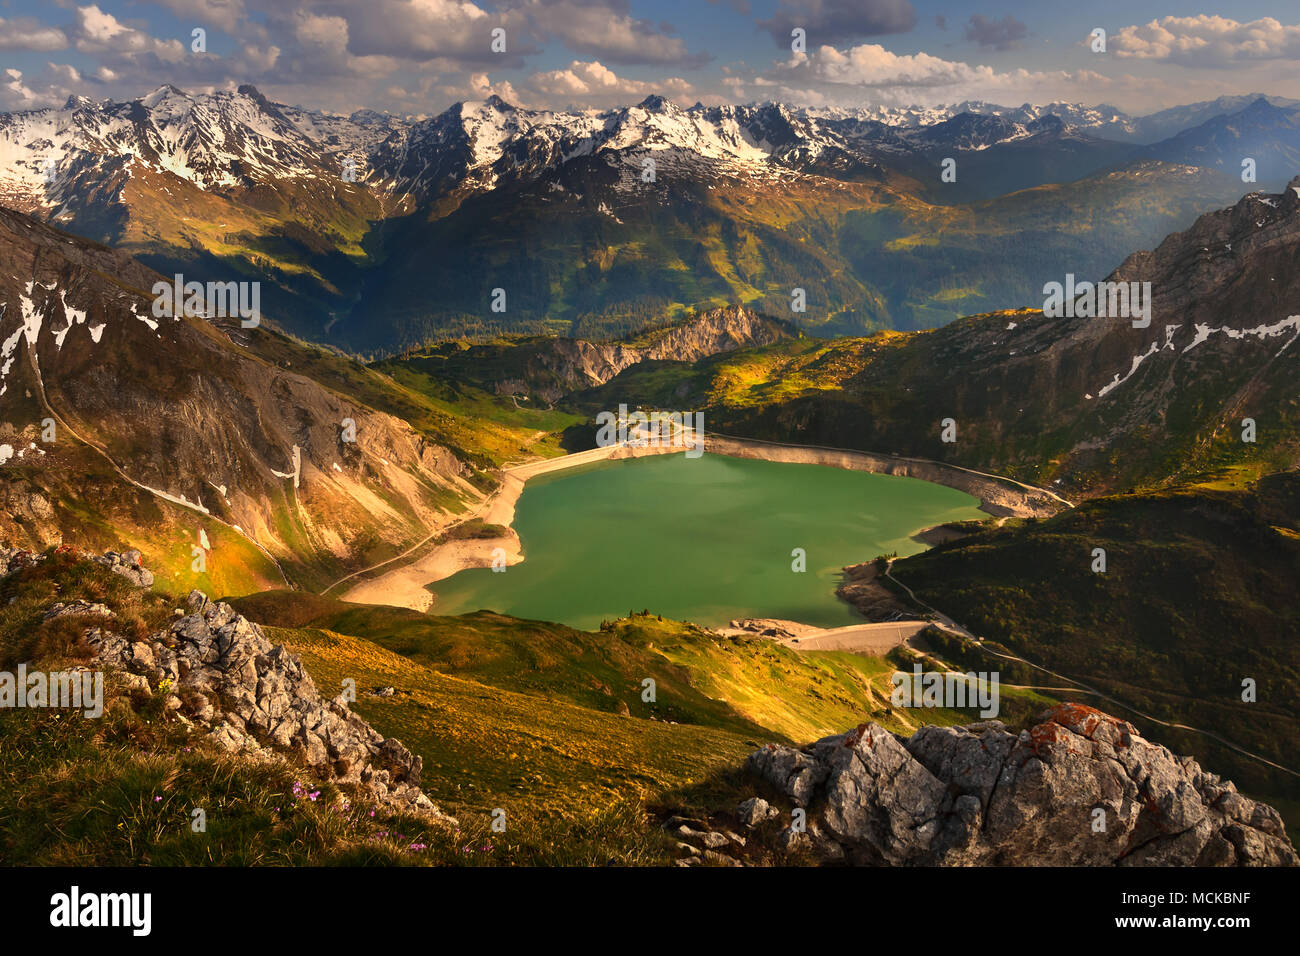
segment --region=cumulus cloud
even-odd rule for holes
[[[975,14],[970,19],[965,28],[966,39],[976,42],[982,47],[990,47],[1000,50],[1015,49],[1028,33],[1027,26],[1008,15],[1001,20],[991,20],[981,14]]]
[[[112,88],[103,92],[134,96],[166,82],[194,90],[204,90],[263,80],[270,75],[293,76],[292,64],[281,63],[281,48],[273,44],[242,43],[226,56],[192,52],[189,26],[181,37],[158,37],[93,4],[76,8],[74,21],[64,29],[71,48],[91,61],[82,68],[75,92],[85,93],[84,85]],[[37,80],[27,83],[49,102],[66,87],[66,67],[51,65]],[[331,63],[328,57],[316,56],[317,65]]]
[[[611,75],[622,65],[654,65],[659,75],[703,66],[712,57],[691,51],[672,23],[634,17],[628,0],[282,0],[146,0],[144,4],[169,11],[167,36],[150,33],[157,21],[129,17],[103,0],[56,0],[72,13],[70,24],[47,26],[43,18],[0,19],[0,50],[70,50],[81,73],[81,85],[95,85],[101,95],[134,96],[166,82],[196,91],[253,82],[277,99],[336,109],[389,105],[418,111],[442,108],[448,99],[478,98],[489,90],[514,103],[555,94],[585,86],[593,97],[642,94],[650,85]],[[52,102],[67,82],[52,69],[12,78],[0,90],[0,107]],[[576,57],[568,68],[546,70],[530,79],[512,78],[518,89],[500,81],[500,71],[523,69],[543,47],[570,49]],[[192,53],[190,31],[197,26],[209,31],[207,54]],[[691,88],[689,83],[676,77],[655,85],[667,95]],[[493,50],[494,29],[505,30],[506,52]],[[723,0],[741,9],[747,0]]]
[[[417,113],[442,110],[449,101],[496,95],[521,106],[621,106],[657,92],[683,103],[779,99],[795,103],[844,105],[953,103],[961,100],[1119,102],[1131,111],[1300,81],[1300,27],[1266,17],[1248,23],[1215,16],[1165,17],[1113,32],[1107,45],[1118,60],[1148,61],[1137,78],[1116,72],[1003,70],[924,53],[894,54],[868,38],[911,30],[918,18],[910,0],[770,0],[771,17],[757,25],[788,52],[791,28],[805,28],[810,52],[786,55],[768,66],[737,61],[709,76],[691,72],[710,60],[668,22],[638,18],[627,0],[151,0],[127,8],[97,0],[55,0],[58,13],[0,19],[0,51],[63,53],[70,63],[0,72],[0,109],[59,104],[69,92],[132,98],[166,81],[196,91],[253,82],[275,99],[347,112],[358,107],[390,108]],[[1027,27],[1009,15],[996,20],[976,13],[964,24],[935,14],[934,25],[991,50],[1011,50],[1029,36]],[[209,30],[209,53],[191,53],[189,31],[197,25]],[[708,0],[743,15],[752,0]],[[507,53],[492,51],[492,29],[506,30]],[[528,67],[542,49],[563,55]],[[169,12],[160,19],[145,19],[142,6]]]
[[[1199,15],[1190,17],[1164,17],[1145,24],[1125,27],[1108,40],[1108,50],[1120,57],[1170,61],[1192,67],[1222,67],[1242,62],[1300,58],[1300,25],[1285,25],[1273,18],[1267,17],[1245,23],[1219,16]]]
[[[80,72],[73,67],[61,64],[47,63],[45,68],[38,76],[29,77],[16,68],[5,69],[0,80],[0,96],[10,108],[22,110],[55,107],[65,102],[70,95],[83,92],[83,78]]]
[[[43,104],[39,102],[39,94],[23,82],[23,72],[15,68],[6,68],[4,72],[4,79],[0,83],[0,88],[4,89],[10,101],[21,106],[29,107]]]
[[[520,94],[509,81],[493,83],[487,73],[472,73],[464,83],[439,86],[437,91],[450,100],[473,102],[484,100],[493,95],[514,106],[527,107],[532,105],[528,98]]]
[[[805,30],[809,44],[841,43],[867,37],[910,31],[916,25],[916,13],[909,0],[782,0],[771,18],[759,22],[759,26],[768,31],[778,47],[790,48],[792,30],[797,27]]]
[[[382,55],[421,61],[437,58],[452,58],[469,63],[508,62],[517,65],[520,54],[533,51],[523,19],[515,14],[494,15],[468,0],[369,0],[363,5],[328,2],[320,5],[323,10],[346,21],[349,29],[348,53],[360,56]],[[494,28],[505,30],[505,54],[492,50]],[[295,2],[294,15],[299,10]]]
[[[575,52],[616,64],[671,64],[689,67],[700,66],[712,59],[709,54],[691,53],[673,25],[665,22],[655,23],[632,16],[627,0],[519,0],[513,9],[526,15],[533,31],[540,37],[558,39]]]
[[[121,22],[113,15],[102,10],[96,5],[77,8],[75,24],[69,28],[69,36],[76,51],[96,56],[103,63],[149,60],[160,63],[178,64],[189,55],[189,48],[176,39],[163,40]]]
[[[612,71],[597,61],[586,62],[574,61],[563,69],[536,73],[530,81],[532,86],[545,94],[564,97],[585,97],[597,92],[629,93],[634,92],[636,84],[620,78]]]
[[[641,99],[652,93],[658,93],[681,102],[689,101],[695,92],[694,87],[685,79],[676,76],[651,83],[621,77],[598,61],[575,61],[562,69],[539,72],[528,79],[527,85],[543,101],[559,106],[573,104],[588,107],[604,107],[618,105]]]
[[[355,55],[351,50],[349,24],[344,18],[332,15],[319,15],[298,9],[291,19],[291,32],[283,38],[294,46],[293,55],[280,63],[279,48],[275,48],[276,60],[265,67],[267,73],[274,67],[279,78],[285,82],[309,82],[314,79],[329,77],[377,78],[392,72],[401,63],[397,58],[379,54]],[[246,49],[246,54],[252,54],[252,47]]]
[[[796,54],[785,64],[785,69],[819,83],[878,88],[918,88],[953,87],[992,80],[996,75],[992,68],[985,66],[971,66],[963,62],[947,60],[924,53],[905,55],[896,54],[877,44],[863,44],[842,51],[834,47],[822,46],[811,55]]]
[[[806,54],[795,54],[764,74],[746,82],[762,90],[762,98],[815,105],[859,106],[873,103],[898,106],[951,104],[965,100],[988,100],[996,102],[1044,102],[1055,100],[1098,102],[1138,83],[1154,89],[1150,79],[1108,76],[1090,71],[1031,71],[1023,69],[999,71],[985,65],[974,65],[921,53],[904,55],[894,53],[877,44],[864,44],[841,50],[826,45]]]
[[[54,27],[45,26],[32,18],[20,18],[7,21],[0,17],[0,50],[10,51],[23,50],[48,52],[65,49],[69,43],[63,31]]]

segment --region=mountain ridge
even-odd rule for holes
[[[807,321],[836,334],[881,327],[927,327],[980,308],[973,302],[948,309],[921,280],[896,290],[880,289],[881,276],[898,285],[910,274],[882,250],[860,253],[849,231],[855,217],[886,215],[867,231],[888,241],[946,243],[936,224],[983,201],[1030,194],[1046,184],[1076,184],[1118,165],[1133,177],[1151,157],[1137,144],[1098,138],[1097,111],[1040,108],[961,112],[915,127],[785,105],[680,107],[660,96],[606,111],[561,112],[515,108],[498,97],[417,120],[359,112],[347,117],[273,103],[251,86],[196,96],[165,86],[126,104],[73,99],[63,109],[0,114],[0,202],[133,252],[161,272],[265,281],[268,309],[297,334],[358,351],[389,351],[464,333],[561,331],[585,338],[633,331],[634,315],[655,309],[674,315],[737,300],[771,311],[777,297],[801,286],[817,304]],[[1130,228],[1166,232],[1209,205],[1231,199],[1232,177],[1208,180],[1189,195],[1181,170],[1188,156],[1172,154],[1163,176],[1146,176],[1148,191],[1136,216],[1118,207],[1109,213]],[[514,305],[489,310],[488,299],[504,281],[485,272],[496,266],[512,277]],[[1062,233],[1051,238],[1062,256],[1098,255],[1094,244]],[[1106,233],[1100,242],[1116,260],[1146,237]],[[435,296],[415,283],[414,254],[434,269]],[[471,237],[480,244],[472,270],[458,261]],[[1012,278],[996,256],[990,282],[1003,286]],[[938,164],[956,158],[956,181],[940,181]],[[562,209],[567,229],[538,233]],[[898,216],[915,221],[920,232],[895,231]],[[673,279],[662,292],[650,275]],[[1273,168],[1261,156],[1261,178]],[[1025,204],[1004,204],[1004,216]]]

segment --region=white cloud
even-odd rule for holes
[[[282,101],[336,109],[395,107],[419,112],[443,109],[448,99],[478,98],[490,89],[512,102],[544,102],[564,95],[567,105],[578,105],[588,93],[609,105],[650,92],[684,96],[693,86],[679,77],[648,84],[616,76],[611,69],[622,63],[679,64],[687,70],[709,58],[691,55],[671,24],[632,17],[628,0],[350,0],[145,0],[174,14],[180,26],[155,37],[144,19],[132,19],[104,0],[56,0],[73,8],[71,24],[46,27],[36,19],[0,21],[0,49],[70,49],[85,59],[76,61],[85,85],[94,85],[100,95],[131,98],[167,82],[196,91],[252,82]],[[0,106],[25,107],[35,101],[52,102],[67,82],[51,68],[0,91]],[[524,79],[511,75],[514,85],[501,82],[501,71],[520,70],[544,42],[553,47],[562,44],[582,55],[566,68],[547,70]],[[190,30],[197,25],[209,30],[207,54],[190,52]],[[492,50],[493,29],[505,29],[506,53]]]
[[[491,28],[505,25],[509,52],[510,24],[499,21],[469,0],[374,0],[363,7],[339,8],[337,12],[347,18],[350,29],[350,52],[359,55],[388,55],[419,60],[455,55],[476,59],[487,59],[491,54]]]
[[[1188,102],[1188,94],[1196,90],[1206,99],[1222,94],[1222,88],[1212,92],[1194,82],[1084,70],[1031,71],[1022,68],[1006,71],[925,54],[897,54],[877,44],[862,44],[842,50],[825,45],[805,54],[795,54],[762,73],[748,77],[730,76],[721,82],[739,100],[744,89],[760,99],[810,105],[860,106],[864,105],[927,106],[957,103],[966,100],[984,100],[1006,104],[1060,101],[1094,104],[1119,101],[1133,109],[1159,108],[1172,102]]]
[[[882,88],[914,88],[953,87],[966,84],[987,83],[997,76],[994,70],[985,66],[973,66],[957,61],[950,61],[924,53],[905,55],[896,54],[877,44],[862,44],[843,51],[824,45],[811,54],[794,54],[784,65],[790,72],[806,74],[818,82]]]
[[[464,83],[440,86],[439,91],[449,99],[468,102],[481,101],[495,94],[511,105],[525,107],[533,105],[518,93],[512,84],[508,82],[492,83],[488,73],[471,73]]]
[[[77,8],[77,22],[69,29],[75,48],[80,52],[97,56],[102,61],[129,61],[145,58],[168,64],[179,64],[189,53],[188,46],[176,39],[162,40],[124,24],[111,14],[94,5]]]
[[[40,96],[23,82],[23,73],[15,68],[7,68],[4,72],[5,78],[0,84],[7,93],[7,97],[10,101],[28,108],[45,104],[40,102]]]
[[[7,21],[0,17],[0,50],[22,50],[46,52],[65,49],[68,44],[67,36],[58,28],[43,25],[31,18],[23,18]]]
[[[1146,24],[1126,27],[1108,39],[1108,50],[1119,57],[1169,61],[1192,67],[1221,67],[1243,62],[1300,58],[1300,25],[1285,25],[1270,16],[1246,23],[1218,16],[1200,15],[1189,17],[1165,17]]]
[[[50,63],[38,79],[32,80],[15,68],[5,69],[0,85],[0,96],[12,109],[36,109],[61,105],[71,94],[80,92],[81,77],[78,71],[69,66]]]
[[[561,108],[571,105],[598,108],[625,104],[657,92],[679,101],[693,102],[694,88],[687,80],[677,77],[647,82],[620,77],[599,61],[586,62],[574,60],[566,68],[536,73],[528,79],[527,86],[551,106]]]

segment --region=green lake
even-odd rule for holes
[[[526,559],[502,572],[476,567],[427,586],[437,596],[431,614],[457,614],[483,609],[594,630],[601,621],[644,610],[713,627],[739,617],[773,617],[833,628],[862,621],[856,610],[835,596],[842,567],[896,551],[902,557],[925,549],[910,537],[922,529],[948,521],[987,517],[970,494],[921,480],[813,465],[778,463],[708,454],[692,459],[675,454],[600,463],[529,480],[517,505],[514,524]],[[806,552],[806,573],[792,571],[794,548]]]

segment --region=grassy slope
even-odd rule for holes
[[[371,819],[362,804],[346,812],[333,804],[339,792],[330,786],[316,802],[293,797],[293,783],[308,779],[288,765],[266,766],[222,754],[162,711],[161,700],[127,692],[115,679],[106,680],[104,717],[88,720],[78,712],[43,709],[0,709],[0,858],[10,865],[188,865],[218,862],[231,865],[403,862],[408,844],[379,834],[389,821]],[[43,622],[43,612],[53,601],[78,596],[105,604],[118,615],[114,628],[125,635],[145,635],[166,624],[175,602],[163,593],[140,591],[103,567],[59,554],[44,564],[0,581],[0,667],[10,671],[23,660],[33,669],[52,671],[85,664],[92,654],[80,641],[83,630],[99,620],[70,618]],[[190,826],[192,809],[207,811],[208,831],[195,835]],[[411,835],[420,833],[418,821],[401,821]]]
[[[1294,585],[1300,577],[1300,473],[1266,477],[1247,491],[1190,489],[1098,499],[1049,520],[1008,523],[898,562],[894,573],[926,602],[946,612],[975,633],[1049,669],[1087,683],[1158,718],[1207,729],[1291,769],[1300,769],[1300,645],[1300,599]],[[1300,799],[1296,776],[1270,770],[1201,734],[1178,731],[1133,718],[1145,733],[1266,799]],[[1051,679],[1040,673],[1000,661],[1006,678],[1038,683]],[[1108,568],[1104,575],[1091,572],[1092,548],[1106,549]],[[1258,702],[1241,701],[1243,678],[1257,681]],[[969,660],[982,657],[975,649],[965,649]]]
[[[254,346],[257,355],[280,366],[290,367],[327,388],[377,410],[386,412],[406,421],[413,429],[455,452],[457,456],[479,468],[490,468],[532,447],[536,432],[562,429],[569,421],[567,416],[517,408],[506,398],[494,396],[475,388],[443,386],[413,378],[403,380],[388,374],[384,365],[370,366],[332,350],[274,333],[258,333]]]
[[[289,761],[265,765],[224,754],[162,708],[160,696],[127,691],[112,678],[106,682],[105,713],[100,720],[48,709],[0,710],[0,858],[10,865],[354,865],[367,864],[544,865],[666,862],[672,842],[650,827],[636,795],[654,786],[691,786],[712,770],[734,762],[749,744],[730,732],[623,719],[558,704],[547,721],[547,702],[432,673],[360,639],[321,639],[302,633],[304,655],[319,686],[337,685],[336,668],[343,666],[351,677],[419,683],[426,698],[394,712],[390,723],[446,749],[432,751],[470,762],[466,773],[426,756],[427,790],[466,810],[455,832],[372,809],[361,793],[319,783]],[[81,636],[98,619],[66,618],[43,622],[43,612],[52,602],[80,597],[103,603],[118,615],[113,628],[126,635],[144,635],[166,625],[178,600],[158,591],[140,591],[101,566],[57,554],[44,564],[0,580],[0,668],[11,669],[21,660],[47,672],[83,664],[92,657]],[[560,797],[511,802],[520,767],[531,764],[536,749],[556,762],[556,778],[567,788]],[[592,786],[570,786],[572,760],[593,760]],[[493,833],[484,807],[509,806],[508,833]],[[207,831],[196,835],[189,826],[195,807],[207,811]],[[630,755],[645,754],[641,763],[619,762],[611,739]],[[359,707],[368,716],[385,716],[367,697]],[[550,728],[551,745],[536,744]]]
[[[384,734],[398,737],[424,758],[423,787],[461,821],[453,834],[404,818],[371,817],[362,795],[315,782],[292,765],[257,765],[218,752],[147,694],[129,694],[110,679],[105,717],[97,721],[58,711],[5,711],[0,717],[0,846],[8,862],[102,864],[540,863],[544,864],[663,863],[673,858],[672,842],[650,824],[646,810],[661,805],[701,812],[732,804],[754,787],[738,770],[746,754],[770,739],[801,739],[843,729],[870,715],[904,730],[903,719],[879,700],[888,666],[881,661],[841,654],[796,655],[763,640],[725,641],[691,627],[648,617],[618,622],[599,634],[487,615],[444,619],[281,592],[241,600],[244,610],[291,626],[267,628],[268,636],[298,652],[325,695],[354,679],[360,695],[354,708]],[[41,620],[50,602],[80,597],[104,603],[117,614],[116,631],[141,636],[166,625],[178,600],[160,591],[139,591],[101,566],[55,554],[46,563],[0,581],[0,667],[22,661],[52,671],[90,658],[81,638],[90,619]],[[614,713],[596,675],[604,675],[623,692],[629,715]],[[641,673],[659,679],[657,704],[643,704],[637,692]],[[324,619],[356,630],[371,629],[374,641],[306,623]],[[208,832],[195,835],[187,825],[194,807],[207,810]],[[490,833],[491,811],[506,809],[508,833]],[[294,794],[295,783],[322,793],[315,802]],[[938,710],[927,717],[947,724],[961,715]],[[379,685],[397,688],[390,698],[367,693]]]
[[[941,330],[918,333],[881,332],[866,338],[802,339],[712,356],[695,363],[649,362],[634,366],[602,386],[572,395],[567,404],[588,413],[625,403],[650,407],[703,409],[709,429],[720,433],[929,457],[1045,485],[1063,474],[1071,483],[1064,493],[1077,497],[1107,489],[1168,486],[1234,475],[1252,477],[1291,466],[1298,452],[1294,436],[1300,429],[1300,405],[1284,376],[1273,374],[1267,393],[1256,397],[1257,407],[1268,408],[1268,434],[1255,443],[1243,443],[1234,429],[1221,427],[1221,410],[1240,383],[1240,373],[1204,376],[1187,397],[1170,406],[1166,430],[1131,430],[1117,437],[1104,458],[1071,459],[1081,446],[1113,427],[1080,396],[1049,410],[1044,402],[1029,402],[1002,383],[961,374],[963,369],[981,372],[979,365],[953,365],[953,343],[962,343],[961,364],[986,361],[966,339],[993,335],[1012,321],[1025,323],[1040,313],[1024,310],[967,317]],[[959,443],[940,443],[937,421],[957,404],[966,409]]]
[[[509,690],[615,715],[624,704],[632,716],[716,727],[754,738],[805,741],[853,726],[869,714],[892,730],[909,731],[911,721],[888,707],[888,675],[894,669],[880,659],[830,652],[798,653],[761,638],[727,638],[693,625],[643,615],[617,621],[598,632],[586,632],[558,624],[521,620],[485,611],[454,617],[441,617],[398,608],[354,604],[283,590],[240,598],[231,603],[252,620],[289,629],[316,629],[363,638],[422,667]],[[648,677],[656,681],[656,703],[642,703],[642,681]],[[937,711],[926,720],[945,724],[961,718],[958,714]]]
[[[142,490],[126,485],[102,457],[81,445],[67,442],[54,446],[45,458],[10,462],[5,466],[6,479],[12,489],[43,495],[58,518],[64,540],[93,551],[137,549],[147,556],[146,565],[153,571],[160,587],[182,594],[196,587],[209,593],[247,593],[285,585],[272,560],[235,530]],[[49,528],[30,527],[22,514],[0,517],[0,538],[20,547],[49,534]],[[204,527],[214,556],[202,574],[194,572],[191,548],[198,544],[197,528]]]
[[[354,708],[384,734],[397,737],[424,759],[423,786],[436,800],[460,816],[486,815],[500,806],[512,817],[536,818],[555,814],[574,819],[608,809],[625,800],[646,797],[696,781],[742,759],[758,740],[735,730],[623,717],[571,704],[563,699],[511,691],[476,681],[445,675],[363,639],[311,629],[270,629],[267,636],[298,651],[321,688],[340,687],[344,678],[356,679],[360,697]],[[389,684],[399,691],[391,698],[369,697],[361,690]]]

